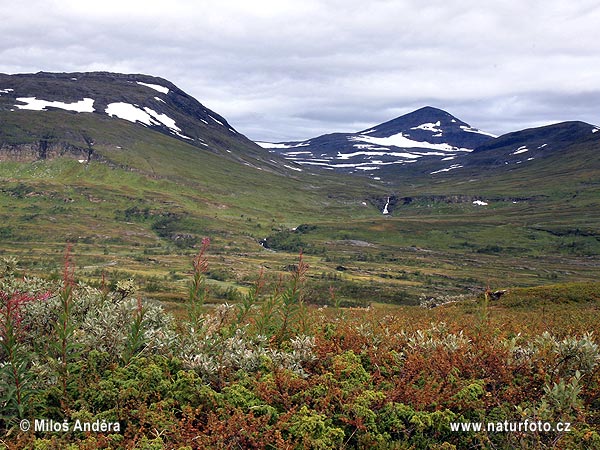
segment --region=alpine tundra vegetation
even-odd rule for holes
[[[95,288],[75,279],[65,259],[64,278],[52,281],[23,275],[10,259],[0,281],[2,304],[0,330],[4,445],[8,448],[174,448],[190,448],[422,448],[597,448],[600,442],[597,426],[600,389],[600,346],[591,330],[599,328],[600,283],[590,283],[514,289],[492,305],[479,296],[441,305],[434,309],[380,305],[366,309],[306,306],[305,277],[308,269],[301,254],[294,270],[270,291],[264,291],[264,274],[259,274],[255,284],[236,304],[222,304],[199,313],[201,306],[211,297],[204,279],[210,267],[206,241],[194,262],[187,308],[174,317],[159,302],[137,298],[130,284]],[[485,429],[455,432],[458,423],[524,423],[568,424],[568,431],[505,433]],[[23,420],[61,424],[60,430],[23,431]]]
[[[257,144],[236,131],[225,119],[165,79],[140,74],[43,73],[0,76],[0,447],[9,449],[184,448],[313,448],[452,449],[475,448],[600,449],[599,259],[600,251],[600,134],[596,125],[571,121],[494,136],[435,107],[426,107],[355,133],[333,133],[302,141]]]

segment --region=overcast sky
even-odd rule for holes
[[[580,120],[600,125],[600,3],[596,0],[372,0],[195,0],[106,0],[95,2],[76,0],[30,0],[23,2],[0,0],[0,73],[18,73],[44,71],[70,72],[95,70],[148,74],[166,78],[227,119],[233,127],[251,139],[277,141],[305,139],[333,131],[357,131],[428,105],[439,107],[480,129],[497,134],[567,120]]]

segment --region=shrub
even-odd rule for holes
[[[212,294],[206,288],[208,240],[194,260],[187,301],[188,315],[177,321],[158,304],[135,296],[136,286],[127,273],[110,288],[97,289],[75,281],[71,263],[66,264],[62,279],[51,281],[16,276],[16,264],[0,280],[0,401],[4,417],[0,423],[3,444],[11,448],[473,448],[597,448],[600,440],[596,427],[600,385],[598,337],[584,330],[596,317],[582,314],[582,322],[556,319],[551,332],[544,332],[535,312],[510,309],[498,302],[488,308],[483,321],[471,303],[456,302],[435,309],[342,308],[334,297],[335,308],[319,309],[305,307],[303,278],[307,268],[301,256],[294,268],[270,292],[266,292],[263,273],[235,305],[206,303]],[[120,433],[20,433],[16,420],[21,417],[60,420],[118,421],[122,426]],[[521,421],[571,421],[571,433],[518,433],[452,432],[451,423]],[[589,307],[587,302],[578,302],[570,307]]]

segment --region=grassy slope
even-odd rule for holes
[[[68,123],[69,134],[60,121],[31,122],[24,131],[23,115],[14,114],[12,127],[5,127],[5,142],[12,140],[23,142],[24,134],[30,134],[33,143],[39,135],[60,136],[71,145],[84,146],[82,135],[93,136],[95,155],[100,155],[111,163],[95,162],[81,164],[75,160],[66,158],[30,163],[0,162],[1,191],[0,196],[0,237],[6,253],[19,253],[26,263],[37,263],[42,255],[59,255],[67,240],[76,241],[81,265],[97,275],[98,268],[118,268],[141,277],[165,277],[169,272],[184,270],[190,260],[176,255],[195,251],[178,247],[170,240],[159,237],[153,227],[160,219],[173,218],[173,233],[197,237],[210,236],[213,241],[212,251],[230,254],[253,252],[270,253],[260,247],[258,241],[274,229],[293,227],[304,221],[317,221],[326,213],[347,220],[368,214],[360,203],[369,189],[360,181],[355,188],[342,179],[331,179],[305,174],[282,176],[271,171],[234,162],[144,128],[122,121],[98,120],[90,115],[61,115],[77,121]],[[146,214],[125,214],[133,208]],[[250,257],[253,275],[258,264]],[[244,272],[242,263],[238,268]]]
[[[354,263],[353,267],[369,276],[408,285],[407,290],[434,296],[444,292],[485,286],[534,285],[557,281],[595,280],[600,250],[600,197],[597,190],[600,185],[600,158],[597,147],[589,144],[570,147],[565,155],[555,154],[530,165],[515,165],[498,170],[474,169],[467,173],[457,171],[432,177],[410,174],[387,185],[390,193],[402,197],[413,197],[413,203],[396,207],[391,217],[375,216],[340,226],[336,221],[322,221],[316,229],[302,236],[306,242],[329,242],[328,253],[343,264],[345,255],[360,255],[365,262]],[[490,205],[484,207],[473,205],[468,197],[485,199]],[[349,245],[349,240],[366,241],[374,245],[357,247]],[[466,197],[460,202],[450,201],[457,196]]]
[[[133,276],[154,295],[166,298],[182,296],[179,274],[187,269],[193,250],[158,235],[153,226],[158,220],[173,217],[172,232],[196,237],[211,236],[212,270],[221,287],[239,286],[256,276],[261,264],[277,271],[294,262],[298,247],[304,247],[311,269],[312,282],[318,287],[334,286],[344,300],[415,302],[420,294],[433,296],[492,286],[529,285],[559,281],[594,280],[600,246],[597,157],[586,147],[573,148],[566,162],[557,155],[531,166],[511,167],[496,173],[481,171],[465,179],[452,173],[434,178],[411,175],[386,186],[362,179],[292,172],[288,177],[233,162],[142,127],[83,114],[50,116],[69,118],[67,134],[67,121],[21,122],[33,112],[11,115],[12,126],[5,126],[5,136],[23,139],[25,126],[32,137],[47,134],[67,136],[73,145],[83,145],[83,135],[94,137],[94,151],[112,162],[83,164],[68,159],[31,163],[2,162],[0,168],[2,182],[0,239],[5,253],[19,253],[25,263],[38,264],[41,255],[59,256],[66,240],[75,240],[80,265],[88,276],[98,278],[101,270],[121,271],[114,276]],[[390,193],[417,198],[412,204],[397,207],[392,217],[382,216],[373,204],[362,205],[366,198],[384,197]],[[471,195],[487,199],[491,204],[483,209],[468,203],[433,201],[427,196],[451,194]],[[298,245],[285,247],[288,251],[266,251],[257,242],[267,236],[281,236],[283,231]],[[315,227],[289,234],[286,230],[304,223]],[[513,204],[512,198],[526,199]]]

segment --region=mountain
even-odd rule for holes
[[[100,72],[59,74],[42,72],[36,74],[0,75],[0,241],[2,248],[22,249],[24,242],[42,242],[44,247],[62,247],[66,241],[85,243],[93,254],[103,253],[101,246],[119,254],[122,249],[143,248],[150,252],[192,248],[205,236],[211,236],[213,245],[241,250],[262,249],[259,243],[273,228],[317,220],[325,209],[339,218],[371,213],[361,202],[382,188],[358,179],[351,183],[339,176],[316,176],[257,145],[235,130],[224,117],[206,107],[168,81],[157,77]]]
[[[104,126],[111,126],[117,121],[122,121],[157,132],[195,147],[205,152],[210,152],[226,158],[268,170],[283,171],[298,168],[270,155],[257,145],[235,130],[222,116],[208,108],[170,82],[161,78],[138,74],[120,74],[104,72],[78,73],[54,73],[41,72],[34,74],[0,75],[0,115],[3,125],[0,131],[0,154],[7,158],[27,160],[43,159],[61,154],[87,161],[94,158],[111,159],[111,153],[116,153],[122,145],[118,142],[113,142]],[[105,149],[102,154],[94,150],[103,144]],[[90,128],[90,115],[94,117],[96,125]],[[112,146],[111,152],[107,151],[106,146]],[[79,126],[83,121],[86,125]]]
[[[465,166],[478,165],[484,165],[490,167],[501,165],[520,164],[525,161],[532,161],[537,158],[543,158],[554,154],[563,152],[567,148],[574,145],[588,143],[597,143],[600,139],[600,129],[593,125],[577,121],[571,121],[513,132],[503,135],[492,141],[477,147],[469,157],[464,159]]]
[[[325,303],[329,286],[342,302],[380,301],[412,304],[422,295],[446,295],[493,284],[538,284],[544,279],[554,282],[597,279],[599,241],[600,133],[591,125],[574,122],[517,132],[495,138],[438,109],[427,107],[358,133],[337,133],[305,141],[280,145],[283,156],[247,140],[222,117],[162,78],[97,72],[93,73],[0,75],[0,246],[5,256],[17,255],[23,267],[46,276],[55,268],[66,242],[74,243],[81,277],[99,281],[106,270],[110,282],[132,278],[142,285],[145,293],[167,301],[184,299],[189,264],[205,236],[210,238],[210,287],[224,299],[235,298],[235,288],[247,289],[263,263],[273,284],[287,273],[301,248],[311,267],[310,281],[325,289],[310,291]],[[341,172],[369,174],[366,178]],[[323,166],[327,171],[305,170]]]
[[[570,121],[508,133],[477,147],[471,152],[455,156],[451,161],[445,162],[443,166],[425,161],[417,167],[413,167],[417,176],[430,176],[436,179],[451,177],[455,180],[469,180],[471,184],[478,177],[484,175],[489,184],[496,177],[501,177],[503,181],[496,184],[503,184],[506,180],[506,175],[512,173],[514,177],[526,180],[524,186],[529,184],[531,189],[537,186],[544,178],[555,181],[559,178],[567,177],[566,181],[585,177],[590,170],[599,169],[598,158],[600,154],[600,127],[583,122]],[[379,174],[386,179],[398,178],[398,172],[384,167]],[[542,182],[547,185],[548,180]]]
[[[376,174],[378,170],[386,166],[403,167],[422,160],[443,161],[451,160],[459,155],[472,152],[475,148],[493,141],[495,136],[472,127],[443,110],[428,106],[371,128],[354,133],[336,133],[324,135],[304,141],[284,142],[274,144],[259,142],[258,144],[301,165],[322,167],[326,169],[352,173],[362,173]]]
[[[415,183],[433,186],[429,180],[450,179],[460,183],[466,180],[474,187],[486,187],[475,182],[480,174],[485,173],[485,183],[492,183],[491,178],[499,176],[502,180],[492,184],[514,186],[514,180],[505,178],[506,172],[514,172],[516,178],[523,177],[531,182],[545,177],[555,179],[566,174],[574,179],[585,175],[591,166],[597,167],[597,156],[600,152],[600,127],[582,122],[572,121],[512,132],[498,137],[474,128],[445,111],[428,106],[368,129],[354,133],[332,133],[304,141],[258,144],[302,166],[318,167],[332,171],[366,175],[399,186]],[[526,189],[525,183],[519,182]]]

